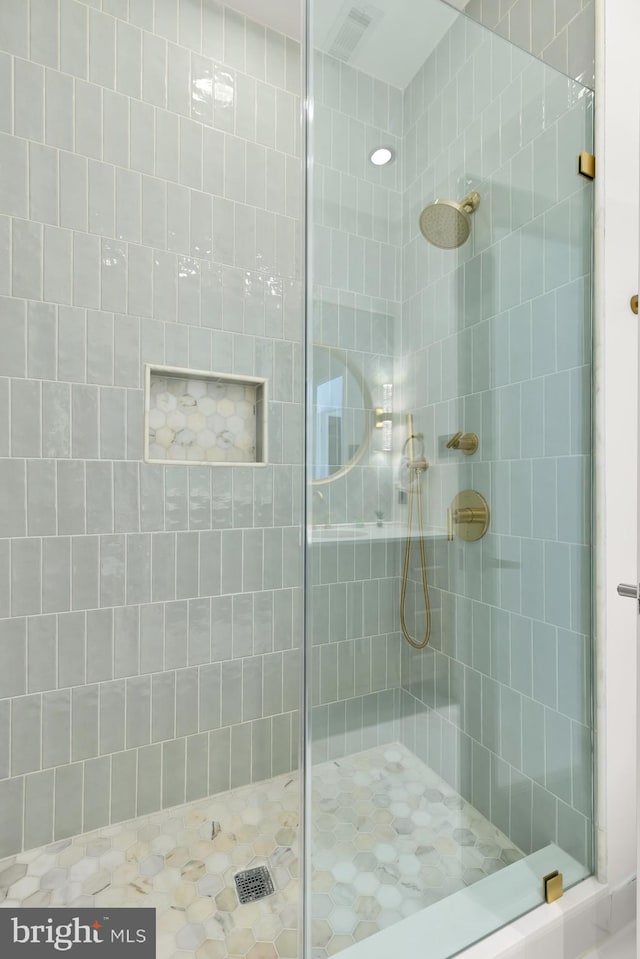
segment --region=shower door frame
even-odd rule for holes
[[[301,16],[301,72],[302,84],[300,101],[301,155],[304,166],[302,189],[301,261],[303,265],[303,329],[301,354],[304,374],[303,419],[303,451],[301,504],[302,512],[301,532],[303,603],[300,679],[300,848],[301,876],[299,927],[299,951],[301,959],[311,959],[311,898],[312,894],[311,815],[312,764],[311,745],[311,691],[308,679],[311,661],[311,651],[308,643],[310,608],[308,597],[308,514],[310,507],[310,454],[311,432],[308,428],[312,406],[311,384],[307,382],[311,325],[311,286],[309,280],[312,275],[311,212],[311,191],[309,187],[313,160],[311,145],[312,113],[310,102],[312,61],[310,0],[299,0]]]

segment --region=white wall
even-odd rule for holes
[[[596,306],[596,342],[600,364],[596,398],[597,446],[597,523],[599,539],[598,622],[600,662],[605,670],[599,670],[601,704],[599,746],[605,767],[599,782],[601,877],[614,887],[635,872],[634,818],[635,804],[636,607],[633,602],[616,597],[617,583],[637,580],[636,530],[637,526],[637,320],[629,309],[629,297],[638,290],[638,214],[640,79],[636,56],[637,37],[640,32],[640,7],[636,0],[599,0],[599,66],[597,104],[598,199],[602,214],[596,233],[601,266]]]

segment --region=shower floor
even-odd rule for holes
[[[299,799],[298,776],[288,775],[26,852],[0,862],[0,898],[2,906],[149,906],[157,909],[157,959],[298,958],[298,839]],[[313,959],[323,959],[522,857],[510,841],[401,744],[378,748],[313,767]],[[276,891],[266,899],[240,906],[233,877],[242,869],[263,864],[269,867]]]

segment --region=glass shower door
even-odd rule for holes
[[[349,957],[385,957],[401,948],[410,957],[428,935],[431,956],[443,959],[542,902],[542,878],[558,869],[566,887],[590,874],[593,863],[591,593],[591,326],[592,184],[578,173],[576,155],[592,149],[592,92],[438,1],[382,4],[357,16],[311,0],[309,10],[308,434],[307,616],[310,890],[307,917],[309,954],[318,959],[346,950]]]

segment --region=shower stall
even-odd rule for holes
[[[593,151],[593,92],[437,0],[349,10],[311,0],[309,8],[308,240],[307,273],[308,406],[312,435],[325,408],[323,392],[331,382],[336,433],[361,408],[370,412],[357,444],[349,431],[334,473],[316,485],[317,442],[308,446],[307,758],[309,762],[308,949],[318,959],[342,950],[354,957],[419,956],[426,936],[431,957],[447,957],[543,900],[543,877],[559,871],[566,887],[590,874],[593,860],[593,793],[590,544],[592,183],[579,173],[578,156]],[[334,356],[330,380],[320,357]],[[416,492],[421,491],[422,517],[417,521]]]
[[[157,959],[312,959],[405,956],[445,959],[593,873],[594,865],[593,674],[591,612],[591,356],[592,184],[586,176],[593,138],[593,81],[574,59],[552,66],[562,44],[525,42],[515,11],[496,27],[473,0],[460,11],[442,0],[308,1],[302,43],[280,4],[181,0],[4,0],[0,5],[0,738],[0,907],[98,911],[131,905],[155,909]]]

